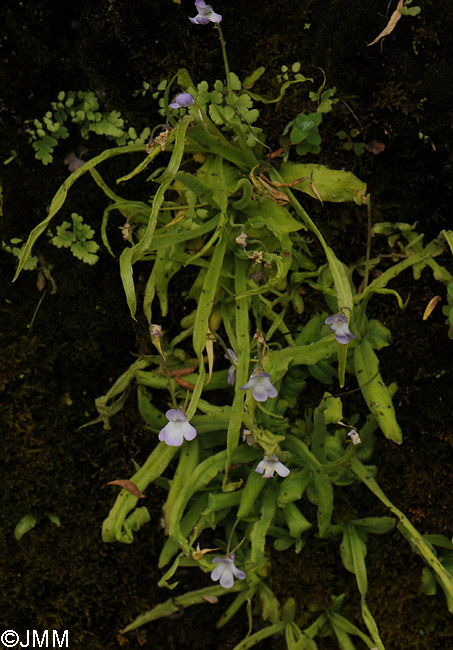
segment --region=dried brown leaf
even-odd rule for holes
[[[36,285],[38,290],[41,291],[45,288],[46,284],[46,282],[44,274],[43,275],[42,271],[39,271],[37,276]]]
[[[182,377],[186,375],[191,374],[197,369],[197,365],[193,365],[193,366],[188,367],[169,371],[169,375],[172,377]]]
[[[366,149],[375,155],[377,155],[383,151],[385,150],[385,144],[377,141],[372,141],[366,145]]]
[[[129,480],[125,479],[110,481],[104,485],[115,485],[119,486],[138,498],[145,498],[145,496],[137,487],[134,483]]]
[[[189,382],[184,380],[179,377],[174,377],[176,383],[181,387],[192,392],[194,391],[195,387],[194,385]]]
[[[402,15],[399,10],[403,7],[404,0],[399,0],[396,10],[392,14],[389,21],[384,29],[372,42],[367,45],[370,46],[377,43],[383,38],[391,33],[394,29],[397,23],[400,19]]]
[[[323,206],[323,201],[320,194],[315,185],[312,181],[310,184],[310,187],[318,199],[321,203]]]

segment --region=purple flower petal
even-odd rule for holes
[[[198,14],[193,18],[189,16],[189,20],[194,24],[206,24],[210,22],[219,23],[222,21],[222,15],[215,13],[212,8],[211,5],[207,5],[203,0],[196,0],[195,3],[196,9],[198,10]]]
[[[334,334],[337,341],[342,344],[347,344],[349,340],[356,339],[356,336],[351,333],[348,326],[348,320],[345,315],[340,313],[329,317],[325,319],[325,323]]]
[[[246,576],[245,572],[239,569],[233,564],[231,568],[232,572],[233,573],[235,577],[242,580],[246,578]]]
[[[185,422],[180,425],[180,429],[181,429],[184,437],[187,441],[191,441],[192,440],[196,437],[197,433],[196,429],[191,425],[187,422]]]
[[[178,447],[182,445],[185,439],[189,441],[193,440],[196,437],[197,433],[196,429],[187,421],[187,418],[183,412],[179,409],[170,409],[166,412],[166,416],[169,422],[161,429],[158,436],[159,440],[170,446]]]
[[[166,413],[165,415],[168,420],[174,422],[187,422],[187,419],[184,413],[179,409],[169,409]]]
[[[177,109],[188,106],[192,105],[195,101],[193,96],[189,93],[181,93],[176,95],[169,107],[173,109]]]
[[[240,390],[247,390],[252,388],[252,394],[254,399],[259,402],[264,402],[269,398],[273,398],[277,396],[278,392],[270,381],[271,374],[264,372],[256,372],[258,373],[253,373],[248,382],[244,385],[240,387]]]
[[[234,554],[221,558],[215,558],[212,562],[214,564],[218,564],[211,573],[211,579],[214,581],[220,580],[220,583],[223,588],[228,589],[232,587],[234,583],[234,576],[241,580],[245,579],[246,575],[243,571],[239,570],[234,564]]]

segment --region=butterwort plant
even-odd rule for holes
[[[385,648],[367,603],[366,542],[369,534],[386,534],[397,524],[438,580],[453,607],[451,577],[433,549],[377,485],[375,466],[369,465],[375,433],[380,429],[391,444],[402,442],[390,393],[382,379],[375,350],[389,344],[390,332],[379,322],[366,316],[366,305],[372,295],[397,294],[385,285],[412,264],[420,268],[445,249],[436,241],[419,250],[413,247],[402,260],[358,291],[352,284],[352,274],[338,258],[297,197],[318,202],[326,212],[330,202],[349,202],[359,209],[366,204],[366,185],[351,173],[289,158],[274,167],[266,156],[264,129],[252,126],[260,115],[253,105],[261,99],[251,90],[258,73],[242,81],[229,70],[220,24],[222,16],[202,0],[197,0],[193,25],[215,24],[224,54],[226,88],[222,82],[194,84],[185,70],[177,76],[180,94],[171,89],[176,78],[166,86],[164,101],[168,124],[152,142],[108,150],[73,171],[52,202],[48,215],[34,230],[24,248],[19,268],[23,267],[36,239],[62,206],[70,186],[88,172],[109,199],[102,223],[102,241],[113,254],[107,235],[114,212],[128,223],[130,235],[119,251],[119,269],[131,315],[135,318],[138,306],[133,265],[140,261],[140,272],[148,276],[142,302],[152,345],[158,353],[140,356],[95,404],[106,429],[132,386],[137,387],[138,408],[148,428],[149,457],[129,480],[143,492],[154,482],[167,491],[163,506],[166,539],[159,558],[159,568],[166,570],[158,585],[172,589],[177,568],[184,567],[186,582],[196,568],[205,574],[201,588],[173,598],[140,616],[125,628],[125,632],[185,607],[230,594],[233,600],[218,624],[224,625],[245,604],[252,628],[253,597],[272,624],[253,633],[238,648],[250,647],[275,634],[285,635],[289,648],[302,647],[319,635],[334,633],[344,647],[353,647],[350,635],[358,635],[367,647]],[[294,553],[305,553],[307,536],[329,542],[358,586],[364,631],[338,614],[342,599],[333,598],[326,612],[313,612],[309,602],[301,616],[289,615],[272,592],[272,548],[286,553],[291,567]],[[130,152],[141,152],[144,161],[119,179],[123,184],[159,161],[153,176],[155,192],[149,201],[125,201],[108,186],[98,169],[109,156],[130,160]],[[145,535],[151,515],[133,494],[123,490],[103,523],[103,541],[131,543],[135,534]],[[393,517],[376,517],[371,504],[365,518],[348,520],[335,514],[335,490],[343,494],[358,483],[382,502]],[[346,372],[362,392],[372,418],[350,412],[349,391],[339,398],[335,376],[344,381]],[[179,299],[182,316],[178,331],[169,286],[183,275],[194,282]],[[313,305],[325,300],[331,316],[291,308],[306,291],[317,293]],[[304,407],[314,400],[303,395],[307,384],[322,383],[321,397],[314,409]],[[318,268],[319,247],[312,251],[310,240],[316,237],[325,255]],[[227,553],[217,556],[212,539]],[[234,550],[240,548],[240,569],[236,566]],[[162,317],[162,325],[155,325],[156,312]],[[302,630],[295,620],[308,621]],[[160,159],[168,161],[163,173]]]

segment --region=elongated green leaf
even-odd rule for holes
[[[214,477],[222,470],[228,452],[224,450],[204,460],[192,473],[178,497],[172,509],[168,524],[170,536],[175,540],[186,553],[190,553],[190,549],[188,541],[181,531],[181,521],[183,512],[194,493],[202,487],[207,486]],[[235,450],[233,457],[236,462],[249,462],[256,459],[258,454],[257,450],[244,446]]]
[[[69,190],[72,186],[82,175],[95,167],[102,162],[110,158],[127,153],[141,152],[145,150],[145,145],[134,145],[109,149],[84,164],[84,165],[73,172],[71,174],[60,187],[52,200],[47,217],[43,220],[32,230],[22,251],[18,266],[13,281],[15,281],[24,267],[30,255],[35,242],[46,229],[49,224],[61,208],[65,201]]]
[[[399,521],[398,528],[403,535],[415,546],[420,554],[437,575],[439,581],[446,593],[450,594],[450,600],[448,603],[449,612],[453,613],[453,577],[446,569],[431,549],[421,534],[415,528],[408,519],[388,498],[377,483],[375,479],[370,475],[366,467],[356,458],[352,458],[350,464],[352,470],[358,477],[375,495],[384,505],[386,505]]]
[[[197,357],[201,360],[202,355],[206,342],[206,338],[208,330],[208,323],[214,302],[218,286],[219,279],[222,269],[223,260],[226,249],[226,237],[221,237],[219,242],[214,250],[209,267],[205,277],[196,315],[193,337],[193,347]]]
[[[287,622],[282,621],[261,629],[257,632],[249,636],[241,642],[235,646],[235,650],[247,650],[257,644],[262,640],[284,631]]]
[[[189,116],[184,116],[178,123],[176,130],[176,136],[175,145],[170,160],[166,169],[162,175],[155,181],[161,184],[155,195],[148,224],[145,232],[141,240],[134,248],[134,253],[132,259],[132,264],[141,259],[143,252],[148,251],[153,238],[159,212],[166,191],[172,182],[181,162],[184,151],[185,136],[190,120]]]
[[[386,650],[384,645],[380,637],[378,629],[375,621],[369,609],[367,604],[363,598],[362,598],[361,602],[362,616],[366,626],[372,638],[374,643],[377,650]]]
[[[254,525],[250,534],[251,548],[251,554],[250,558],[254,568],[258,567],[263,563],[266,539],[269,527],[271,525],[277,505],[278,485],[271,485],[267,484],[264,492],[264,496],[261,497],[262,503],[260,518]]]
[[[367,574],[365,562],[366,552],[366,544],[359,536],[355,527],[348,521],[345,526],[349,540],[350,549],[352,557],[353,565],[358,587],[363,599],[365,598],[367,591]]]
[[[348,633],[359,637],[366,644],[368,648],[372,649],[374,646],[374,642],[356,626],[348,620],[341,615],[335,612],[331,612],[329,615],[329,619],[331,623],[335,628],[343,630]]]
[[[164,199],[165,193],[172,182],[180,164],[184,151],[184,139],[190,120],[189,116],[185,116],[178,124],[176,128],[176,137],[174,149],[167,168],[158,180],[161,184],[155,195],[147,226],[142,238],[136,245],[131,248],[126,248],[120,256],[120,263],[121,275],[131,316],[135,319],[136,303],[135,288],[133,284],[133,276],[132,267],[135,262],[139,261],[144,253],[149,250],[153,238],[159,212]]]
[[[349,320],[352,312],[353,304],[353,300],[350,282],[346,272],[346,268],[338,259],[333,251],[330,247],[326,247],[325,251],[334,282],[338,303],[339,311],[343,309],[347,310],[346,314]]]
[[[211,597],[216,597],[242,591],[248,589],[248,585],[241,581],[236,581],[230,589],[226,590],[219,585],[207,587],[196,591],[188,592],[182,596],[172,597],[165,602],[158,605],[152,609],[138,616],[134,621],[121,631],[121,633],[126,633],[154,620],[179,612],[181,607],[184,608],[197,604],[205,603]]]
[[[223,490],[232,490],[239,486],[233,483],[228,483],[228,474],[233,452],[238,446],[243,417],[245,392],[238,389],[248,381],[250,358],[250,325],[249,319],[250,297],[243,297],[236,300],[235,323],[236,352],[237,356],[235,392],[227,435],[227,456],[225,466],[225,473],[223,485]],[[248,261],[235,257],[235,295],[240,295],[247,286]]]
[[[367,185],[351,173],[343,170],[335,170],[324,166],[311,163],[304,164],[289,162],[281,164],[280,173],[286,183],[292,183],[299,179],[306,178],[294,186],[295,190],[304,192],[313,198],[319,200],[319,196],[323,201],[336,202],[354,202],[359,205],[363,203],[366,195]]]
[[[219,221],[219,215],[217,215],[203,224],[190,230],[182,229],[178,231],[173,227],[161,229],[156,233],[148,250],[151,251],[158,250],[163,247],[191,240],[195,240],[201,237],[215,228]]]
[[[104,520],[102,530],[102,538],[104,542],[117,542],[130,543],[134,540],[132,533],[124,528],[124,523],[126,518],[129,513],[137,505],[138,497],[123,489],[119,494],[107,518]],[[144,491],[148,485],[163,473],[176,452],[177,448],[169,446],[162,442],[159,442],[144,464],[130,479],[140,491]]]
[[[136,300],[135,287],[133,277],[132,259],[134,252],[134,248],[125,248],[120,257],[120,273],[127,302],[132,317],[135,321],[135,315],[137,303]]]

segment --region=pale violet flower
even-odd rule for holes
[[[355,446],[361,443],[361,441],[360,437],[358,433],[355,429],[352,429],[352,430],[348,432],[348,436],[352,439],[351,440]]]
[[[347,344],[349,340],[356,339],[356,336],[351,333],[348,326],[348,320],[345,315],[340,313],[329,317],[325,319],[325,324],[328,325],[329,329],[334,332],[337,341],[342,344]]]
[[[165,427],[159,432],[159,440],[170,446],[178,447],[182,445],[185,439],[189,441],[193,440],[196,437],[197,433],[196,429],[187,421],[187,418],[181,410],[177,409],[171,409],[166,412],[166,416],[169,421]]]
[[[189,20],[194,24],[208,24],[209,22],[220,23],[222,20],[222,16],[214,12],[211,6],[206,4],[203,0],[195,0],[195,5],[198,12],[197,16],[193,18],[189,17]]]
[[[227,350],[228,354],[223,355],[228,360],[233,362],[229,369],[228,374],[227,383],[230,385],[234,385],[235,383],[236,368],[237,356],[232,349],[228,348]]]
[[[173,109],[177,109],[188,106],[192,105],[195,101],[193,96],[189,93],[181,93],[176,95],[169,107]]]
[[[261,474],[264,472],[263,478],[269,478],[273,477],[275,472],[281,477],[283,478],[289,475],[290,469],[281,463],[276,455],[272,454],[270,458],[264,454],[264,458],[258,465],[255,471]]]
[[[247,390],[251,388],[253,397],[257,402],[263,402],[270,398],[276,397],[278,393],[275,387],[271,384],[270,380],[271,374],[264,372],[253,372],[249,380],[245,385],[240,387],[240,390]]]
[[[232,587],[234,583],[234,577],[244,581],[246,574],[237,568],[234,563],[234,554],[225,556],[224,558],[215,558],[212,562],[218,564],[211,573],[211,579],[214,581],[220,580],[220,584],[223,588],[228,589]]]

